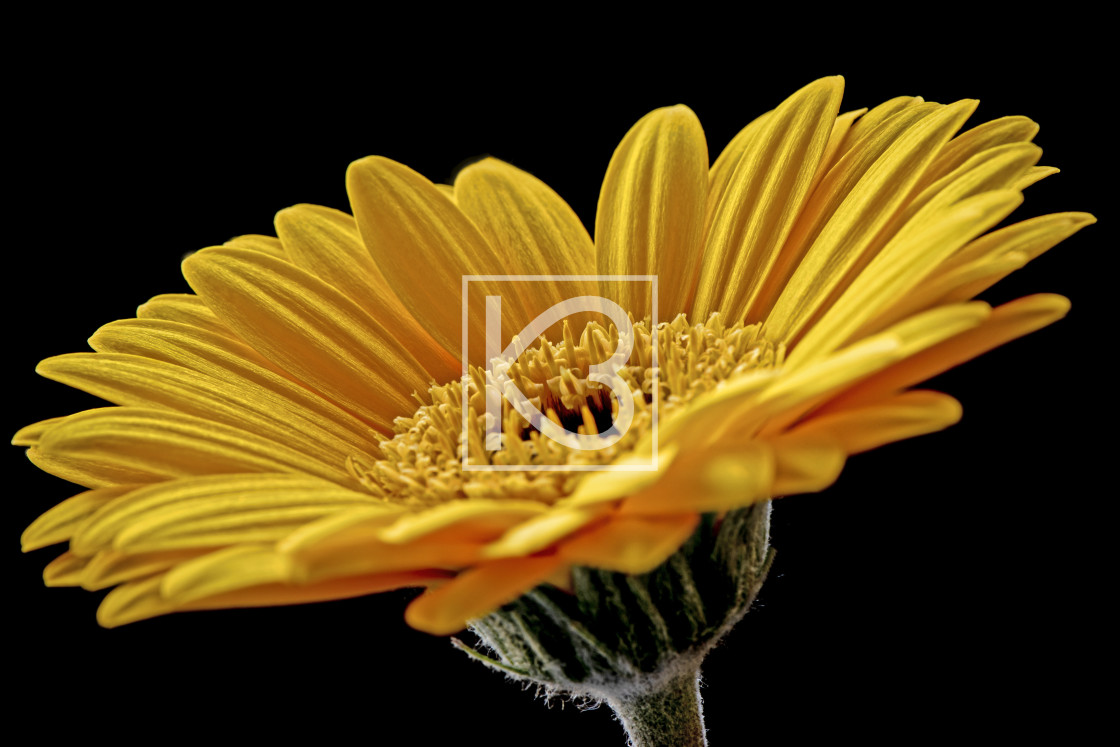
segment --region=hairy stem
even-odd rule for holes
[[[631,747],[704,747],[708,744],[705,735],[702,706],[699,690],[699,671],[692,670],[678,673],[662,682],[659,687],[651,687],[609,698],[607,702],[621,721],[629,737]]]

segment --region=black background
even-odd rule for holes
[[[16,212],[7,216],[16,237],[8,246],[8,429],[97,404],[93,399],[33,375],[41,357],[86,349],[85,340],[101,323],[128,316],[151,295],[188,290],[177,269],[182,254],[245,233],[270,233],[274,211],[301,201],[347,209],[343,175],[348,162],[370,153],[394,157],[436,181],[447,181],[463,160],[490,153],[544,178],[591,224],[601,177],[615,145],[633,122],[654,107],[686,102],[704,123],[712,158],[741,126],[817,76],[846,75],[845,111],[906,94],[943,102],[970,96],[982,101],[970,125],[1006,114],[1025,114],[1040,122],[1043,163],[1064,171],[1031,188],[1015,219],[1062,210],[1088,210],[1105,219],[1104,173],[1116,146],[1103,143],[1101,75],[1094,44],[1051,28],[1056,43],[1007,34],[997,49],[978,30],[950,45],[904,36],[872,45],[852,37],[826,51],[759,33],[731,48],[714,41],[679,48],[672,29],[617,50],[609,33],[562,44],[464,29],[459,38],[389,51],[394,28],[360,29],[339,18],[333,27],[241,34],[208,32],[186,46],[75,33],[14,74],[9,91],[18,135],[9,157]],[[1115,244],[1106,220],[1064,243],[987,294],[996,303],[1041,290],[1066,294],[1074,304],[1068,319],[938,378],[931,386],[959,397],[965,420],[953,429],[854,458],[835,487],[822,494],[783,499],[774,506],[775,567],[751,615],[708,661],[704,693],[712,744],[744,744],[763,735],[842,735],[902,741],[931,732],[1005,738],[1049,731],[1073,739],[1102,704],[1086,674],[1103,665],[1104,531],[1110,427],[1112,400],[1099,379],[1115,380],[1100,352],[1109,293],[1097,287]],[[77,490],[38,471],[14,448],[8,450],[6,670],[21,692],[17,714],[52,734],[158,735],[356,738],[362,743],[623,744],[622,732],[605,709],[587,713],[545,706],[452,649],[446,640],[409,630],[401,620],[410,592],[302,607],[182,614],[106,632],[93,621],[99,594],[41,586],[40,573],[56,549],[20,556],[17,535],[39,513]]]

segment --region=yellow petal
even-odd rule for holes
[[[131,491],[138,486],[124,485],[86,491],[63,501],[50,509],[36,519],[24,532],[21,538],[22,550],[27,552],[68,540],[100,509],[113,500]]]
[[[1039,329],[1065,316],[1071,304],[1064,297],[1050,294],[1039,294],[1022,298],[995,308],[985,322],[920,351],[870,377],[831,403],[829,408],[849,408],[879,400],[887,395],[926,380],[1011,340]]]
[[[1014,186],[1015,189],[1024,190],[1028,187],[1048,177],[1061,172],[1057,167],[1035,166],[1030,169],[1018,180]]]
[[[70,552],[65,552],[54,559],[44,570],[43,577],[45,585],[49,587],[67,587],[80,585],[82,573],[89,559],[77,556]]]
[[[298,205],[278,212],[275,218],[277,232],[293,264],[314,275],[345,294],[385,328],[401,339],[409,340],[409,350],[432,378],[441,381],[460,375],[461,367],[456,357],[444,350],[408,312],[388,284],[362,241],[353,217],[339,211],[314,205]]]
[[[953,171],[977,154],[995,147],[1012,143],[1026,143],[1032,141],[1040,127],[1026,116],[1008,116],[985,122],[960,134],[945,145],[918,184],[920,190]]]
[[[869,111],[864,108],[843,113],[837,116],[829,136],[817,175],[815,176],[811,190],[815,188],[835,163],[843,155],[842,147],[847,140],[855,124]]]
[[[286,582],[290,576],[290,559],[266,546],[239,545],[214,552],[182,563],[164,575],[160,587],[160,592],[165,599],[174,604],[181,604],[238,589],[265,584]]]
[[[23,427],[14,435],[11,444],[17,446],[36,446],[44,433],[49,429],[64,421],[67,417],[58,417],[45,420]]]
[[[441,587],[426,592],[410,604],[405,613],[406,621],[415,628],[437,635],[447,635],[462,629],[469,620],[483,616],[516,598],[550,576],[565,561],[554,556],[515,558],[495,561],[467,571]]]
[[[764,125],[771,113],[768,112],[753,120],[736,134],[716,159],[709,171],[709,185],[703,236],[707,236],[717,207],[722,200],[732,176],[740,160],[763,130]]]
[[[82,390],[118,405],[167,410],[197,417],[250,431],[260,436],[297,448],[335,470],[342,472],[344,456],[354,449],[350,443],[337,437],[307,410],[293,406],[270,390],[243,380],[235,382],[217,379],[181,366],[133,355],[106,353],[78,353],[50,358],[41,362],[36,370],[40,375]]]
[[[1081,229],[1096,222],[1096,218],[1088,213],[1068,212],[1041,216],[1016,223],[978,238],[954,255],[939,268],[939,274],[945,274],[980,259],[999,257],[1014,252],[1024,254],[1027,261],[1033,260]],[[952,295],[951,300],[972,296],[990,286],[983,286],[973,292],[971,286],[964,286]]]
[[[590,237],[573,210],[547,185],[532,175],[494,158],[487,158],[462,169],[456,177],[454,187],[457,204],[479,229],[493,248],[523,273],[536,275],[593,274],[595,250]],[[514,292],[529,295],[522,301],[526,308],[542,311],[558,299],[548,294],[547,305],[537,310],[535,297],[544,293],[537,285],[518,284],[511,287]],[[565,286],[563,292],[578,295],[596,293],[596,283],[588,281]]]
[[[265,235],[250,234],[236,237],[222,244],[230,248],[243,249],[263,253],[279,259],[288,259],[285,250],[279,238]]]
[[[247,514],[250,520],[261,510],[271,510],[283,514],[285,510],[315,509],[333,511],[374,502],[372,496],[311,477],[285,474],[245,474],[241,475],[213,475],[172,481],[136,489],[104,506],[72,537],[71,550],[79,554],[87,555],[108,547],[148,550],[207,545],[196,543],[200,536],[216,530],[208,521],[229,517],[235,523],[226,529],[237,530],[239,521]],[[250,541],[251,526],[241,525],[246,534],[216,544],[238,541]],[[296,525],[312,522],[308,519],[295,521]],[[272,525],[262,522],[262,528],[268,529]]]
[[[654,110],[637,122],[625,136],[612,156],[603,182],[596,215],[595,240],[599,275],[660,275],[657,318],[669,320],[687,309],[698,272],[708,185],[708,156],[704,133],[694,112],[682,105]],[[640,318],[652,310],[649,286],[642,283],[626,283],[620,304]]]
[[[377,266],[408,310],[446,351],[457,358],[461,355],[463,327],[461,296],[464,275],[499,274],[519,274],[521,269],[495,251],[461,210],[428,180],[407,167],[386,158],[371,156],[352,163],[347,172],[347,187],[353,211],[363,241]],[[470,315],[468,326],[473,340],[483,340],[485,336],[484,316]]]
[[[843,89],[843,78],[833,77],[819,80],[801,89],[772,112],[739,161],[715,212],[705,246],[692,315],[695,320],[704,320],[712,311],[721,311],[729,321],[741,321],[754,298],[808,196],[834,125]]]
[[[813,200],[821,203],[807,206],[806,213],[830,214],[778,296],[766,319],[766,333],[772,339],[789,340],[795,338],[803,327],[830,298],[864,254],[874,251],[879,234],[940,148],[972,112],[977,102],[966,100],[933,111],[911,122],[909,111],[922,112],[922,105],[895,115],[899,123],[889,120],[869,136],[863,148],[853,148],[820,185]],[[791,237],[791,241],[804,241],[810,237]],[[830,207],[839,202],[833,214]]]
[[[89,591],[96,591],[120,584],[154,575],[171,568],[178,564],[197,557],[207,551],[200,549],[153,552],[137,554],[112,550],[101,551],[90,558],[81,573],[80,583],[83,588]]]
[[[165,294],[154,297],[137,309],[137,317],[143,319],[158,319],[192,325],[219,334],[233,337],[237,337],[205,304],[199,297],[191,294]]]
[[[483,557],[491,559],[524,556],[540,551],[551,546],[556,542],[595,521],[608,509],[604,506],[590,506],[588,507],[570,507],[557,508],[514,526],[499,539],[487,545],[483,551]]]
[[[839,152],[841,156],[856,147],[862,145],[865,140],[878,130],[883,123],[902,112],[924,106],[926,111],[930,111],[936,104],[926,102],[922,97],[900,96],[888,100],[872,108],[854,122],[841,145]]]
[[[957,203],[989,191],[1013,189],[1020,179],[1041,157],[1041,149],[1030,143],[1013,143],[992,148],[979,153],[951,172],[913,195],[906,205],[884,230],[896,238],[902,233],[917,230],[937,220]]]
[[[812,417],[805,423],[797,427],[796,432],[804,434],[819,433],[830,435],[848,454],[856,454],[896,441],[941,430],[959,421],[963,410],[957,400],[939,392],[916,390],[906,392],[877,403],[851,409],[835,410],[825,415]]]
[[[909,291],[938,264],[966,243],[1011,213],[1022,201],[1022,194],[1009,190],[982,193],[958,203],[942,213],[937,220],[930,220],[914,230],[904,230],[878,254],[817,323],[813,325],[789,355],[788,364],[791,368],[820,357],[850,341],[858,330],[893,301]]]
[[[427,377],[419,363],[395,337],[343,294],[293,265],[240,250],[220,248],[197,253],[182,263],[186,279],[221,319],[262,354],[294,376],[365,419],[388,427],[394,417],[410,413],[415,409],[410,393],[427,389]]]
[[[772,488],[773,496],[784,496],[796,494],[818,492],[832,485],[839,476],[846,461],[846,454],[843,448],[830,434],[793,431],[771,439],[770,444],[774,457],[774,480]]]
[[[662,563],[680,547],[696,528],[700,517],[696,512],[653,517],[635,516],[618,516],[603,524],[562,543],[557,551],[557,555],[573,565],[585,565],[612,571],[631,574],[648,573]]]
[[[406,587],[425,586],[434,580],[444,578],[447,574],[425,571],[415,572],[382,574],[339,579],[309,585],[267,584],[240,589],[180,604],[173,604],[162,597],[159,590],[163,580],[162,576],[127,583],[110,592],[103,601],[98,610],[98,621],[102,626],[110,628],[172,612],[229,608],[246,608],[295,604],[350,598]]]
[[[443,537],[459,541],[489,542],[514,525],[530,517],[545,513],[549,508],[540,502],[503,499],[472,499],[441,504],[417,513],[407,514],[383,530],[378,536],[382,541],[395,544],[409,542],[438,533]]]
[[[378,447],[370,425],[282,375],[276,367],[244,344],[215,333],[186,325],[158,320],[122,320],[103,326],[90,340],[91,347],[100,352],[134,355],[185,367],[212,378],[231,391],[257,391],[287,420],[313,419],[316,427],[349,444],[354,453],[377,453]]]
[[[683,512],[720,512],[746,506],[770,498],[774,475],[774,462],[769,448],[760,442],[729,442],[682,452],[660,480],[626,499],[619,510],[624,514],[671,515]]]
[[[75,472],[59,475],[69,480],[79,476],[86,487],[102,487],[119,484],[145,484],[188,476],[258,472],[284,472],[314,475],[339,484],[349,484],[354,481],[342,471],[338,471],[287,446],[252,433],[195,417],[164,411],[117,407],[87,411],[71,417],[45,434],[37,449],[48,460],[36,462],[54,474],[50,460],[60,460]]]

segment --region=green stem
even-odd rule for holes
[[[706,747],[707,743],[704,726],[702,704],[699,692],[699,671],[685,671],[662,682],[659,687],[644,688],[636,692],[609,698],[607,702],[621,721],[629,737],[631,747]]]

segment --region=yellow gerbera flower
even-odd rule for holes
[[[180,610],[285,604],[356,596],[404,586],[429,586],[406,610],[411,625],[435,633],[451,633],[544,582],[564,586],[574,565],[640,574],[658,566],[692,534],[702,513],[723,512],[778,496],[821,490],[834,482],[848,455],[956,423],[961,409],[952,397],[910,386],[1065,315],[1069,302],[1055,295],[1030,296],[994,309],[971,298],[1095,219],[1084,213],[1049,214],[988,232],[1020,205],[1023,189],[1055,170],[1040,166],[1033,121],[1007,116],[958,134],[976,102],[943,105],[903,96],[871,109],[840,113],[841,78],[816,80],[744,128],[711,165],[697,116],[683,105],[655,110],[630,129],[609,163],[598,206],[595,243],[563,200],[535,177],[491,158],[462,169],[452,186],[436,185],[400,163],[374,156],[352,164],[346,178],[354,216],[306,204],[277,215],[275,237],[245,236],[190,256],[183,271],[197,295],[157,295],[132,318],[105,325],[90,339],[94,351],[43,360],[39,372],[115,404],[28,426],[14,438],[40,468],[89,489],[46,512],[23,535],[25,551],[66,541],[70,548],[46,569],[47,584],[112,589],[98,611],[108,627]],[[530,283],[505,299],[509,333],[555,302],[557,293],[612,296],[631,314],[633,353],[620,373],[635,395],[634,425],[608,450],[588,452],[551,443],[505,403],[499,417],[506,448],[487,449],[485,355],[462,342],[484,338],[484,315],[461,313],[463,278],[484,275],[658,276],[657,297],[642,286],[578,279],[563,288]],[[608,358],[625,332],[592,318],[553,328],[519,355],[510,378],[550,419],[588,435],[608,427],[620,404],[588,379],[589,367]],[[534,468],[635,464],[655,454],[656,471],[546,471]],[[501,295],[498,281],[479,280],[475,293]],[[520,467],[496,472],[463,469],[466,464]]]

